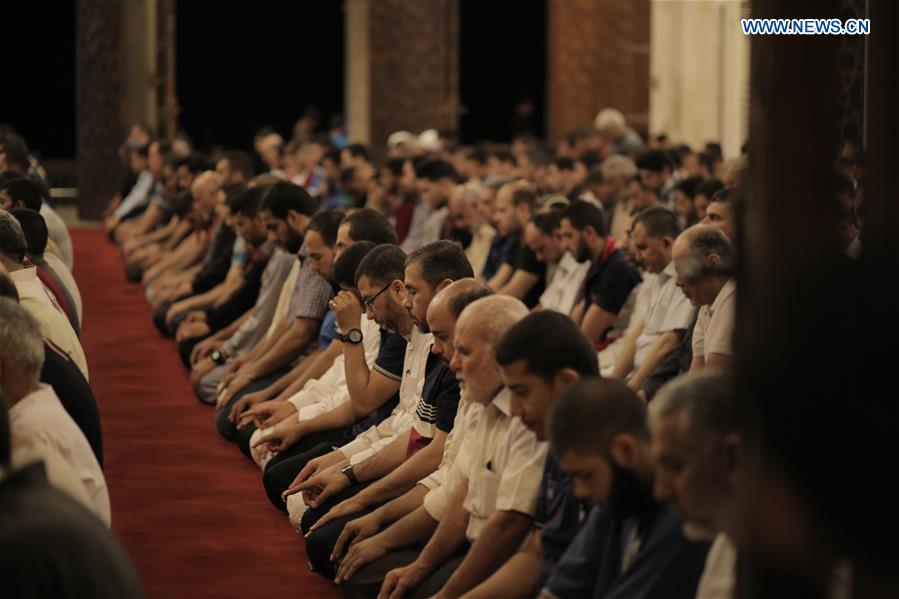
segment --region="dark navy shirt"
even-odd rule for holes
[[[655,506],[652,511],[640,517],[623,518],[608,510],[596,506],[592,509],[584,525],[563,556],[545,586],[549,593],[561,599],[581,599],[589,597],[596,599],[693,599],[704,567],[709,544],[705,542],[690,542],[685,539],[682,532],[682,518],[671,506]],[[629,567],[623,570],[622,561],[629,533],[636,526],[640,532],[639,548]]]
[[[589,509],[585,504],[574,496],[571,479],[558,463],[553,453],[549,452],[546,457],[543,474],[537,500],[537,506],[534,518],[535,525],[541,530],[541,552],[537,573],[535,589],[541,589],[558,562],[579,531]]]
[[[394,333],[381,329],[381,342],[379,352],[373,368],[383,375],[396,381],[401,382],[407,342],[400,333]],[[358,422],[352,427],[351,432],[353,438],[373,426],[377,425],[388,417],[399,403],[399,391],[390,399],[362,420]]]

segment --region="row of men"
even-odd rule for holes
[[[110,500],[103,471],[103,439],[99,412],[88,379],[88,365],[80,340],[83,307],[81,295],[72,273],[73,249],[68,229],[50,205],[48,189],[39,164],[30,155],[22,139],[11,133],[0,137],[0,357],[0,527],[4,532],[0,546],[4,591],[13,596],[120,596],[139,597],[143,594],[136,570],[109,528],[111,520]]]
[[[268,259],[261,277],[257,304],[239,321],[192,346],[190,332],[208,333],[217,311],[188,314],[176,329],[185,361],[192,363],[195,386],[201,398],[221,405],[217,415],[219,430],[265,466],[265,484],[274,503],[281,504],[281,493],[297,482],[317,491],[303,517],[325,516],[326,500],[344,491],[321,481],[366,481],[401,472],[402,486],[431,472],[443,456],[438,432],[454,431],[459,412],[441,408],[453,394],[450,372],[428,353],[431,343],[416,338],[430,328],[426,305],[416,310],[415,298],[433,296],[442,282],[473,278],[472,263],[458,245],[439,241],[409,255],[410,265],[418,265],[418,280],[410,280],[405,252],[390,244],[396,238],[390,222],[373,210],[360,210],[345,217],[334,211],[316,212],[315,203],[296,186],[280,182],[265,189],[261,184],[227,200],[233,222],[251,245],[261,243],[267,231],[287,260]],[[578,308],[583,315],[616,293],[629,297],[640,278],[623,252],[608,246],[603,213],[594,205],[578,201],[559,214],[547,237],[554,243],[592,261],[596,291]],[[711,306],[728,283],[729,240],[718,229],[700,226],[682,239],[686,283]],[[645,242],[632,244],[646,253],[647,266],[660,272],[671,267],[678,229],[674,214],[662,207],[648,211],[634,228],[634,239],[640,238],[639,228],[652,229]],[[678,286],[670,274],[661,284],[646,285],[650,315],[662,322]],[[358,289],[358,296],[339,294],[331,306],[341,337],[319,335],[331,292],[327,279],[343,288]],[[351,426],[360,418],[379,420],[378,407],[387,418],[337,453],[314,458],[309,451],[321,451],[360,432]],[[724,359],[729,351],[728,335],[721,332],[695,366]],[[367,249],[375,266],[394,254],[394,274],[362,277],[368,256],[355,255]],[[426,258],[438,248],[457,259],[455,276],[426,280],[440,274],[440,263]],[[514,183],[499,189],[497,204],[501,206],[507,196],[526,196],[514,207],[529,207],[525,187]],[[392,340],[360,320],[360,301],[374,322],[393,332]],[[716,312],[719,330],[727,331],[727,311],[708,308],[703,333]],[[197,206],[206,194],[201,188],[216,178],[209,173],[197,179]],[[343,511],[371,496],[368,506],[390,498],[373,490]],[[405,449],[422,447],[421,459],[405,461]],[[690,323],[675,322],[672,329],[678,342]],[[615,289],[618,272],[632,279],[629,287]],[[343,473],[336,467],[358,453],[362,455]],[[291,494],[289,501],[301,512],[306,503]],[[270,435],[254,432],[256,423],[267,429],[276,424]],[[298,248],[305,257],[301,263],[292,256]],[[360,244],[369,240],[382,246],[374,249]],[[158,315],[174,316],[170,306]],[[396,408],[387,403],[398,392]],[[642,331],[631,336],[634,346]],[[360,464],[362,480],[354,465]]]

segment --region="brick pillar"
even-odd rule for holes
[[[459,59],[459,9],[457,0],[346,0],[347,28],[347,106],[350,137],[355,141],[369,142],[376,152],[381,151],[390,133],[402,129],[418,132],[427,128],[456,128],[458,123],[459,85],[458,67]]]
[[[588,0],[549,0],[548,50],[548,129],[550,141],[554,141],[580,127],[591,123],[599,109],[613,106],[623,113],[631,126],[639,130],[645,129],[648,123],[649,83],[650,0],[610,1]]]

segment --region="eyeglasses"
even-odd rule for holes
[[[376,299],[379,296],[390,287],[391,283],[389,283],[383,287],[383,288],[370,298],[366,299],[363,299],[363,306],[368,310],[373,310],[373,303]]]

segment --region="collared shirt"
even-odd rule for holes
[[[87,361],[82,347],[71,325],[65,315],[58,309],[54,305],[39,279],[33,266],[8,273],[16,286],[20,299],[20,303],[38,322],[42,336],[62,350],[78,367],[87,379],[89,379]]]
[[[292,267],[282,285],[273,317],[266,333],[266,338],[270,338],[278,328],[286,322],[289,310],[290,301],[292,297],[300,267],[299,261],[291,259]]]
[[[582,284],[590,267],[590,261],[578,263],[571,254],[566,252],[555,268],[549,284],[541,296],[539,302],[543,308],[560,312],[566,315],[570,314],[576,302]]]
[[[304,243],[296,256],[300,263],[300,268],[298,272],[296,283],[290,302],[288,317],[289,323],[299,318],[322,320],[328,309],[328,303],[333,296],[333,289],[326,279],[313,270],[306,259],[306,248]]]
[[[463,443],[473,435],[482,406],[464,399],[460,399],[452,428],[447,437],[441,462],[438,469],[417,482],[429,490],[424,501],[424,507],[435,520],[439,520],[445,505],[446,496],[442,486],[450,474]]]
[[[725,533],[719,533],[715,538],[709,551],[699,583],[695,599],[730,599],[734,597],[734,592],[736,573],[737,549]]]
[[[43,202],[39,212],[44,218],[48,231],[48,236],[57,246],[62,254],[62,258],[63,262],[70,271],[73,267],[73,258],[74,260],[73,246],[68,229],[64,221],[52,207]]]
[[[453,489],[465,479],[468,483],[468,490],[462,506],[470,515],[465,535],[472,543],[477,539],[490,517],[497,511],[513,511],[532,516],[536,510],[538,490],[541,482],[547,447],[547,443],[538,441],[535,435],[517,418],[510,414],[510,392],[505,388],[481,411],[471,444],[466,442],[456,459],[449,489]]]
[[[56,450],[66,461],[83,484],[90,498],[93,512],[108,526],[111,520],[109,496],[104,476],[99,464],[86,438],[65,410],[51,387],[45,384],[40,384],[38,390],[25,397],[10,408],[9,412],[11,425],[28,437],[38,439]]]
[[[698,317],[693,332],[692,347],[694,357],[702,356],[705,361],[712,354],[718,354],[730,356],[732,352],[732,341],[735,322],[736,296],[736,282],[729,279],[719,292],[712,304],[700,307]]]
[[[471,243],[465,250],[465,254],[471,264],[475,278],[480,277],[486,264],[492,242],[496,234],[495,229],[488,224],[484,223],[474,231]]]
[[[672,260],[662,272],[650,284],[648,291],[648,302],[645,309],[643,320],[645,324],[641,335],[637,338],[634,359],[634,368],[639,368],[649,353],[654,343],[665,333],[670,331],[687,330],[692,317],[693,306],[676,283],[678,277]]]
[[[230,356],[236,356],[250,350],[262,337],[274,316],[282,288],[294,264],[298,264],[294,256],[279,248],[273,248],[274,253],[267,263],[261,277],[261,287],[251,315],[224,344],[224,350]]]
[[[150,200],[150,194],[154,183],[152,174],[149,171],[145,170],[139,174],[137,181],[128,194],[121,202],[113,214],[117,220],[121,220],[137,209],[147,206]]]
[[[83,309],[83,303],[80,291],[70,269],[66,265],[59,257],[49,252],[45,252],[44,258],[53,271],[59,278],[73,300],[80,324],[82,323]]]
[[[370,428],[353,440],[339,449],[354,465],[363,461],[391,442],[398,435],[404,433],[410,429],[415,418],[415,412],[421,397],[426,375],[426,366],[434,335],[421,333],[417,327],[413,327],[406,349],[403,374],[399,394],[399,403],[389,417],[376,426]]]
[[[585,308],[594,305],[613,315],[617,315],[627,302],[633,288],[642,281],[640,275],[628,261],[625,253],[619,249],[615,249],[613,240],[608,240],[604,257],[591,266],[585,278],[584,284],[585,292],[584,296]]]

